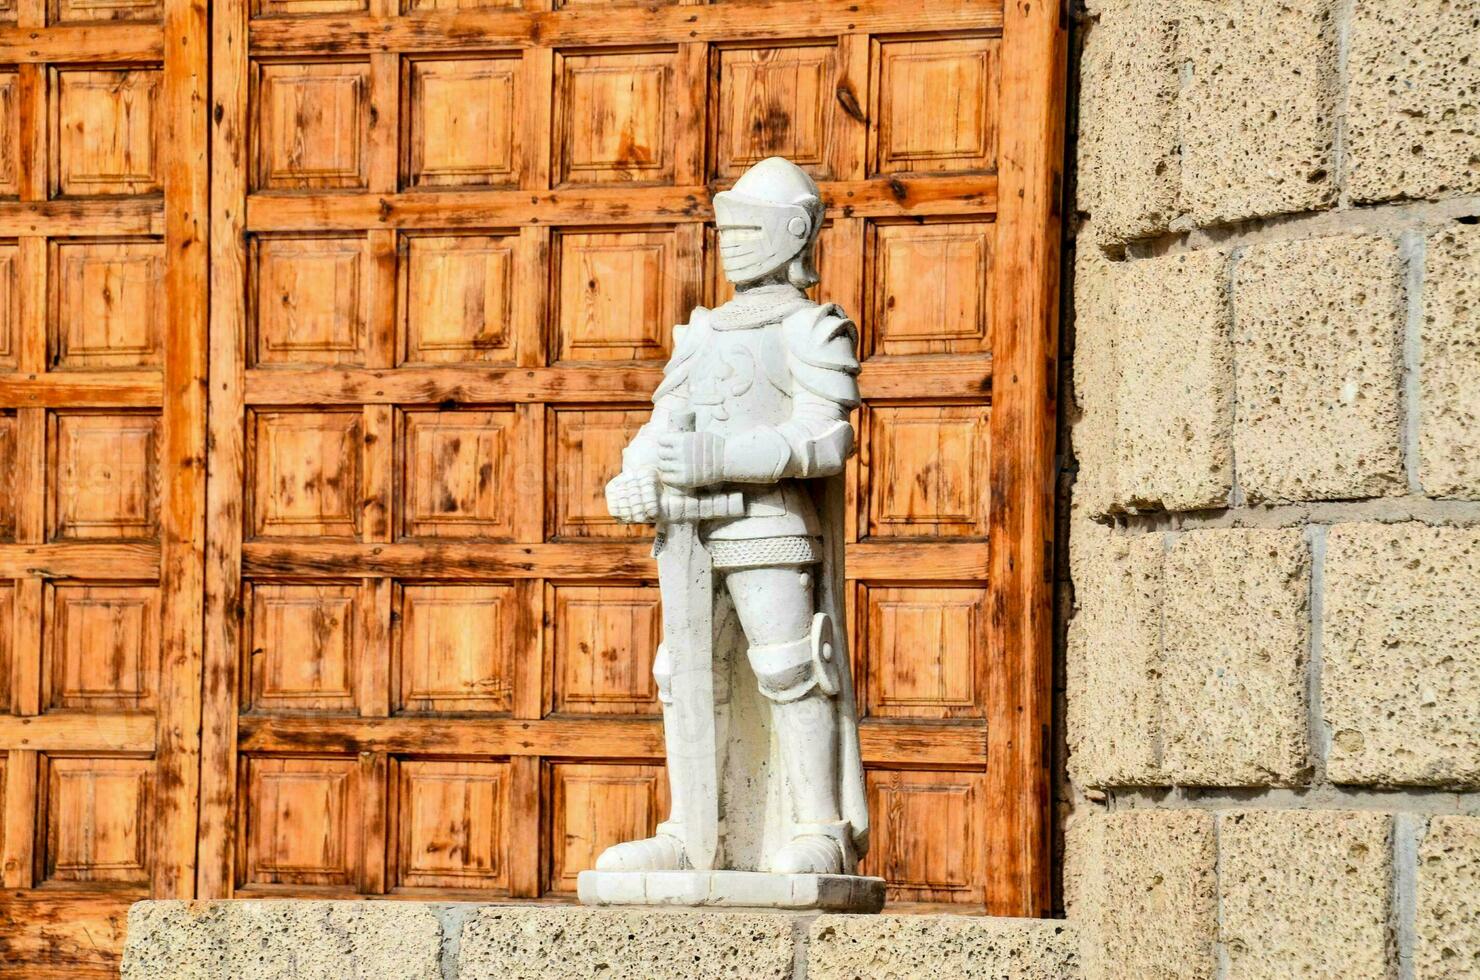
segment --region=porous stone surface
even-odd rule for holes
[[[1352,523],[1332,526],[1326,544],[1322,628],[1324,721],[1332,736],[1327,763],[1329,777],[1337,783],[1430,785],[1464,787],[1480,786],[1480,528],[1433,527],[1410,522],[1396,524]]]
[[[1071,532],[1070,558],[1077,610],[1069,626],[1067,660],[1069,771],[1076,782],[1086,786],[1145,785],[1160,781],[1158,738],[1161,717],[1159,688],[1163,545],[1161,534],[1119,534],[1093,522],[1077,522]]]
[[[1171,0],[1107,0],[1092,7],[1098,17],[1086,35],[1081,64],[1082,81],[1078,149],[1078,189],[1080,210],[1088,212],[1105,239],[1118,242],[1164,233],[1177,213],[1180,177],[1180,155],[1178,150],[1176,34],[1177,4]]]
[[[1070,922],[1080,931],[1083,975],[1091,980],[1121,980],[1132,977],[1154,980],[1204,980],[1215,975],[1216,904],[1214,872],[1216,858],[1213,815],[1203,810],[1124,810],[1077,820],[1071,826],[1070,852],[1080,855],[1071,861],[1067,893]]]
[[[1391,879],[1390,817],[1383,813],[1327,811],[1243,811],[1219,817],[1222,938],[1227,955],[1227,980],[1280,977],[1320,977],[1356,980],[1390,977],[1389,916]]]
[[[1082,235],[1075,255],[1075,330],[1076,346],[1073,367],[1074,404],[1077,411],[1071,427],[1072,448],[1078,463],[1078,473],[1073,489],[1071,506],[1085,515],[1102,515],[1110,511],[1118,496],[1116,470],[1116,391],[1118,386],[1112,264],[1101,256],[1095,242]]]
[[[204,902],[161,901],[136,903],[130,910],[122,970],[122,980],[425,980],[440,977],[439,961],[442,932],[436,916],[426,905],[392,902],[276,901]]]
[[[1421,330],[1419,455],[1421,484],[1428,495],[1480,499],[1480,225],[1455,225],[1428,238],[1422,292],[1423,317]]]
[[[691,980],[695,978],[791,978],[793,963],[792,916],[733,912],[671,912],[649,909],[635,910],[513,907],[484,907],[471,914],[463,927],[458,964],[458,980],[561,980],[598,977],[602,980]]]
[[[1300,529],[1217,529],[1186,532],[1176,538],[1167,557],[1163,641],[1163,766],[1172,783],[1230,786],[1286,785],[1298,782],[1308,768],[1306,679],[1309,643],[1309,552]]]
[[[1439,816],[1432,819],[1418,850],[1414,968],[1416,980],[1445,980],[1480,977],[1480,816]]]
[[[1227,505],[1232,483],[1233,363],[1226,254],[1217,249],[1121,263],[1115,284],[1116,342],[1120,350],[1135,353],[1121,360],[1117,395],[1117,471],[1121,501],[1129,509],[1187,510]]]
[[[1178,56],[1190,69],[1180,100],[1182,144],[1182,203],[1197,224],[1206,225],[1321,208],[1334,202],[1333,155],[1337,93],[1337,37],[1333,0],[1184,0]]]
[[[1480,190],[1480,65],[1475,38],[1480,32],[1480,3],[1475,0],[1414,0],[1399,4],[1376,0],[1356,0],[1351,17],[1346,130],[1347,189],[1354,200],[1365,202],[1402,198],[1435,198]]]
[[[931,977],[958,980],[1070,980],[1080,976],[1078,949],[1073,927],[1062,920],[1043,920],[949,916],[847,916],[823,915],[813,922],[808,936],[807,980],[914,980]]]
[[[1233,285],[1235,355],[1238,363],[1235,445],[1239,483],[1250,501],[1298,501],[1370,497],[1401,491],[1404,486],[1400,449],[1401,330],[1403,317],[1402,270],[1396,242],[1377,236],[1342,236],[1249,247],[1235,266]]]

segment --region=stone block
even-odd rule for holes
[[[1072,495],[1074,509],[1089,516],[1109,513],[1117,499],[1115,394],[1118,386],[1112,264],[1100,255],[1097,245],[1081,236],[1076,250],[1074,294],[1075,299],[1073,381],[1076,415],[1072,423],[1071,438],[1078,469]]]
[[[1183,4],[1178,58],[1190,68],[1180,99],[1182,144],[1182,204],[1199,226],[1324,208],[1335,201],[1333,162],[1337,97],[1337,35],[1333,0],[1187,0]]]
[[[954,916],[853,916],[823,915],[813,922],[808,938],[807,980],[915,980],[926,977],[980,980],[1069,980],[1080,976],[1077,944],[1072,926],[1064,921]]]
[[[1228,786],[1290,785],[1299,781],[1308,770],[1307,701],[1309,554],[1301,530],[1217,529],[1186,532],[1176,538],[1166,560],[1163,638],[1163,766],[1171,782],[1180,784]]]
[[[1162,234],[1177,214],[1180,171],[1177,125],[1176,3],[1172,0],[1109,0],[1096,6],[1099,17],[1087,34],[1081,60],[1081,92],[1078,149],[1078,209],[1089,213],[1106,240],[1118,242]]]
[[[1087,980],[1208,980],[1216,974],[1215,942],[1217,927],[1214,872],[1216,860],[1213,815],[1205,810],[1123,810],[1073,821],[1070,840],[1069,921],[1077,928],[1081,942],[1083,972]]]
[[[1069,628],[1067,656],[1067,724],[1070,776],[1081,786],[1145,785],[1160,782],[1158,735],[1160,723],[1160,630],[1163,548],[1161,534],[1124,535],[1092,522],[1077,522],[1071,532],[1071,566],[1077,609]]]
[[[1116,343],[1122,351],[1135,352],[1121,360],[1117,393],[1117,473],[1121,503],[1129,509],[1188,510],[1226,506],[1232,486],[1233,362],[1228,284],[1228,257],[1221,251],[1209,250],[1120,263],[1115,281]]]
[[[1332,736],[1326,769],[1332,782],[1359,784],[1399,784],[1468,787],[1480,786],[1480,528],[1432,527],[1415,523],[1391,524],[1355,523],[1332,526],[1326,544],[1322,638],[1324,721]]]
[[[1480,499],[1480,226],[1456,225],[1428,238],[1422,292],[1423,317],[1420,344],[1419,449],[1421,486],[1428,495]],[[1475,145],[1480,147],[1480,135],[1475,136]]]
[[[1219,820],[1222,938],[1227,957],[1226,980],[1280,977],[1322,977],[1343,980],[1386,980],[1392,967],[1388,920],[1391,896],[1390,818],[1386,814],[1324,811],[1247,811],[1223,814]]]
[[[430,906],[393,902],[280,901],[208,902],[161,901],[139,903],[130,908],[122,980],[425,980],[440,976],[441,927]]]
[[[1345,236],[1250,247],[1236,264],[1233,277],[1234,335],[1237,376],[1235,450],[1238,480],[1251,501],[1299,501],[1372,497],[1400,491],[1405,487],[1400,450],[1401,338],[1404,298],[1402,268],[1396,243],[1385,238]]]
[[[1480,977],[1480,816],[1439,816],[1432,819],[1418,852],[1414,964],[1415,980],[1447,980]]]
[[[1347,188],[1354,201],[1365,202],[1404,198],[1434,198],[1480,192],[1480,168],[1476,148],[1480,143],[1480,64],[1475,39],[1480,30],[1480,3],[1475,0],[1419,0],[1398,4],[1374,0],[1356,0],[1351,20],[1348,65],[1348,100],[1346,132]]]
[[[604,980],[691,980],[696,977],[790,980],[793,964],[793,916],[753,913],[520,907],[484,907],[473,912],[464,923],[459,954],[459,980],[559,980],[600,977]]]

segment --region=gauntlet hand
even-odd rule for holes
[[[608,509],[612,516],[622,523],[653,523],[659,514],[659,487],[657,474],[650,469],[636,472],[623,472],[606,484],[605,493]]]
[[[666,487],[694,488],[712,485],[723,481],[724,439],[716,434],[707,432],[669,432],[658,436],[658,473]]]

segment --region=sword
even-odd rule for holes
[[[713,572],[710,556],[698,537],[698,500],[684,501],[694,495],[671,489],[664,494],[678,498],[669,513],[686,515],[677,519],[665,518],[657,545],[664,639],[673,666],[672,686],[674,731],[668,741],[668,762],[675,794],[681,794],[683,843],[689,864],[696,870],[713,870],[718,852],[719,799],[713,664]],[[693,432],[695,427],[695,413],[686,411],[671,414],[671,432]]]

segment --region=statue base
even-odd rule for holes
[[[730,870],[710,871],[588,871],[578,875],[578,893],[581,903],[591,906],[646,906],[800,910],[845,913],[879,913],[885,901],[885,881],[881,878],[849,875],[779,874]]]

